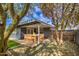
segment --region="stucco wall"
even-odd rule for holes
[[[16,40],[20,39],[21,35],[20,36],[21,31],[20,28],[16,28],[18,29],[15,29],[15,32],[14,30],[9,39],[15,39],[13,40],[17,39]]]

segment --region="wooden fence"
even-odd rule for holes
[[[69,31],[64,31],[63,38],[63,40],[67,40],[74,41],[75,39],[75,32],[73,31],[71,31],[67,30]],[[52,32],[51,33],[51,37],[52,39],[52,35],[54,39],[56,39],[56,35],[54,31]],[[60,38],[60,31],[58,31],[59,36]]]

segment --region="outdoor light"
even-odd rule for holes
[[[0,24],[2,24],[2,21],[0,21]]]
[[[4,24],[3,23],[0,19],[0,25]]]
[[[3,24],[3,23],[0,19],[0,28]]]

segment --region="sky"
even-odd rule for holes
[[[38,4],[31,4],[30,9],[26,15],[24,16],[20,22],[20,23],[25,22],[29,20],[34,20],[32,19],[40,20],[51,25],[52,23],[52,22],[51,18],[46,17],[43,13],[41,9],[40,9]],[[7,18],[6,25],[8,26],[11,22],[11,18]]]

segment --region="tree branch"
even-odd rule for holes
[[[75,9],[76,4],[74,3],[70,12],[69,15],[72,16]]]
[[[8,11],[8,4],[6,3],[2,3],[2,6],[5,12]]]
[[[9,3],[11,4],[8,4],[8,9],[10,13],[10,14],[14,20],[16,13],[15,12],[13,3]]]
[[[14,16],[12,23],[8,28],[7,32],[5,32],[5,37],[4,38],[5,40],[8,39],[8,38],[11,34],[18,24],[19,22],[22,18],[28,11],[30,4],[25,4],[23,8],[23,9],[19,15],[13,14],[12,15],[12,16],[15,15],[17,16]],[[12,7],[11,9],[13,9]],[[12,11],[11,13],[13,13]],[[10,11],[11,11],[11,10],[10,9]]]
[[[25,16],[29,8],[30,4],[28,3],[27,5],[25,2],[23,9],[19,14],[19,16],[20,18],[24,16],[24,14]]]
[[[2,4],[0,4],[0,26],[1,28],[0,28],[0,31],[2,32],[0,33],[4,37],[4,34],[3,34],[5,30],[5,23],[6,23],[6,15],[5,15],[4,9],[3,9]],[[2,33],[2,34],[1,33]]]
[[[69,2],[67,6],[67,4],[63,4],[64,6],[64,10],[63,13],[65,13],[69,7],[70,5],[70,4]],[[65,6],[66,5],[66,8]]]

